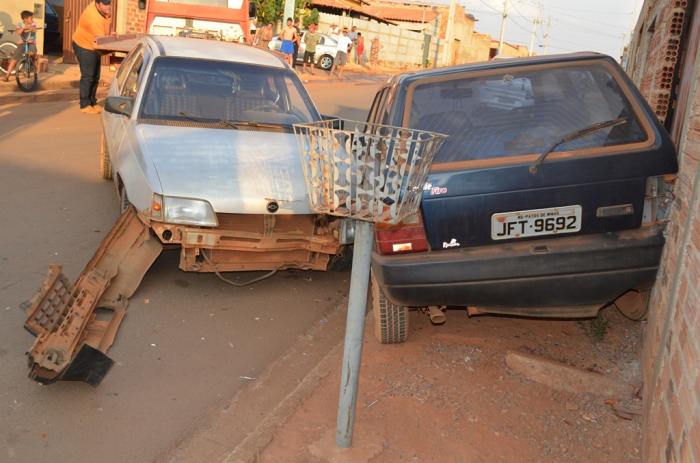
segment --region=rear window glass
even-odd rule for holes
[[[421,84],[415,87],[411,104],[409,124],[411,128],[446,133],[449,138],[438,155],[436,162],[448,162],[503,157],[541,152],[567,135],[603,121],[625,118],[625,122],[562,144],[553,151],[567,151],[586,148],[609,146],[644,141],[647,137],[621,89],[605,67],[596,65],[536,70],[508,70],[500,74]]]

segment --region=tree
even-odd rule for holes
[[[310,24],[318,24],[319,20],[319,11],[315,8],[311,10],[305,9],[302,21],[304,29],[308,29]]]
[[[259,24],[275,23],[280,20],[284,20],[287,18],[283,18],[284,12],[284,0],[251,0],[254,1],[257,7],[257,15]],[[306,9],[308,5],[308,0],[295,0],[295,17],[300,17]],[[318,11],[316,11],[316,18],[318,18]],[[306,19],[304,22],[306,28]]]

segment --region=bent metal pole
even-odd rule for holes
[[[337,419],[336,442],[338,446],[347,448],[352,445],[353,430],[362,350],[366,309],[367,295],[369,283],[371,258],[374,236],[374,223],[355,220],[355,235],[347,316],[338,412]]]

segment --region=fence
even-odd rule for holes
[[[319,32],[327,33],[331,26],[335,24],[342,28],[356,26],[365,38],[365,52],[368,59],[372,38],[378,37],[382,46],[379,53],[379,61],[388,65],[401,67],[408,66],[422,66],[424,59],[424,45],[425,41],[424,34],[404,29],[397,26],[349,17],[319,13]],[[432,65],[435,55],[436,39],[432,38],[428,55],[428,60]],[[442,64],[442,54],[440,49],[438,65]]]

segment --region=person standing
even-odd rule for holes
[[[273,36],[272,25],[273,24],[269,23],[264,26],[257,32],[255,42],[255,46],[264,49],[268,49],[269,42],[271,41]]]
[[[347,62],[348,53],[352,46],[352,42],[348,35],[348,29],[343,27],[342,34],[338,39],[336,53],[333,66],[330,73],[332,76],[337,69],[338,78],[342,81],[343,69]]]
[[[294,47],[294,50],[292,63],[292,67],[296,66],[298,55],[298,51],[300,46],[301,38],[300,20],[295,18],[294,23],[295,35],[293,43]]]
[[[293,26],[293,22],[292,18],[288,18],[286,26],[283,29],[280,35],[280,37],[282,40],[280,51],[283,53],[285,61],[291,66],[293,66],[292,57],[294,53],[294,39],[296,34],[296,30]]]
[[[315,63],[315,53],[317,45],[321,39],[321,35],[317,31],[318,24],[310,24],[307,32],[304,37],[305,49],[303,60],[302,72],[306,72],[307,64],[311,66],[309,71],[313,76],[314,72],[313,70]]]
[[[357,38],[358,34],[356,26],[352,26],[348,35],[352,43],[353,48],[355,55],[355,60],[353,61],[357,61],[357,53],[356,49],[357,43]],[[350,50],[348,53],[348,57],[350,57],[349,52],[350,54]]]
[[[360,32],[357,33],[356,49],[355,47],[356,52],[355,57],[356,55],[356,63],[362,66],[366,65],[365,64],[365,49],[364,38]]]
[[[86,7],[80,16],[77,28],[73,34],[72,47],[79,63],[80,71],[80,107],[82,112],[95,114],[101,112],[102,108],[97,105],[96,93],[100,78],[101,61],[101,53],[95,49],[95,38],[99,36],[105,36],[110,34],[111,8],[111,0],[95,0]]]

